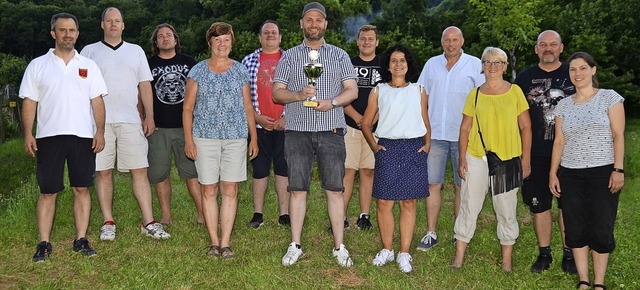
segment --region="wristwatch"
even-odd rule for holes
[[[337,100],[335,98],[331,100],[331,105],[334,107],[336,107],[338,104]]]

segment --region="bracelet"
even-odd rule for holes
[[[618,172],[624,174],[624,170],[620,168],[613,168],[613,172]]]

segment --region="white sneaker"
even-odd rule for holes
[[[105,224],[101,227],[100,232],[100,240],[105,241],[111,241],[115,240],[116,234],[116,228],[115,224]]]
[[[381,266],[386,264],[386,263],[394,261],[394,257],[395,255],[393,250],[382,249],[379,253],[378,252],[372,262],[374,266]]]
[[[166,232],[163,228],[163,225],[160,223],[154,222],[145,226],[141,225],[141,233],[156,239],[166,239],[170,238],[170,234]]]
[[[288,266],[292,265],[297,262],[298,259],[303,255],[303,251],[299,248],[296,246],[295,242],[290,242],[289,246],[285,255],[283,256],[282,261],[282,265],[284,266]]]
[[[333,256],[336,257],[337,261],[340,266],[347,267],[351,267],[353,264],[353,262],[346,247],[342,244],[340,244],[340,246],[338,250],[333,249]]]
[[[410,273],[412,270],[411,261],[412,263],[412,258],[410,254],[405,252],[401,252],[398,254],[397,261],[400,270],[405,273]]]

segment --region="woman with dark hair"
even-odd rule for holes
[[[202,204],[205,221],[210,239],[210,245],[207,255],[227,259],[233,258],[230,241],[237,210],[238,192],[238,183],[247,179],[246,168],[247,152],[252,160],[258,153],[257,135],[249,85],[249,75],[245,66],[229,57],[235,39],[231,24],[221,22],[214,22],[206,33],[206,39],[211,51],[211,57],[196,64],[191,70],[188,75],[183,112],[183,120],[185,139],[185,154],[194,161],[198,175],[198,180],[202,187]],[[221,195],[221,204],[218,208],[217,200],[218,188]],[[221,236],[217,235],[220,226]],[[250,137],[249,145],[246,137]]]
[[[362,122],[362,128],[364,136],[375,155],[373,197],[377,199],[377,218],[383,248],[373,259],[373,265],[380,266],[395,260],[393,247],[394,219],[392,211],[396,200],[400,203],[400,250],[397,257],[397,262],[401,271],[407,273],[412,271],[410,250],[415,224],[417,199],[429,196],[428,187],[427,158],[430,147],[430,125],[427,112],[427,94],[422,86],[408,81],[415,72],[415,66],[411,52],[405,46],[398,44],[387,50],[381,60],[381,70],[382,82],[371,91],[367,107]],[[372,131],[375,116],[379,116],[376,132],[377,142]]]
[[[462,267],[467,246],[475,234],[477,219],[482,208],[488,188],[491,192],[493,206],[497,221],[497,236],[501,244],[502,258],[502,269],[506,272],[512,272],[512,255],[513,247],[519,235],[519,228],[516,214],[518,189],[523,181],[530,173],[531,123],[528,111],[529,107],[521,88],[504,80],[504,74],[507,68],[507,55],[501,48],[486,47],[481,58],[486,82],[470,92],[463,110],[463,118],[460,129],[459,148],[459,174],[462,178],[460,211],[455,223],[454,230],[456,241],[456,252],[452,267],[457,268]]]
[[[555,110],[556,131],[552,155],[549,185],[551,191],[557,198],[562,195],[566,242],[568,247],[572,248],[579,279],[577,289],[587,289],[591,286],[589,276],[589,251],[593,258],[594,280],[593,288],[606,289],[604,281],[609,255],[615,249],[614,228],[620,192],[624,184],[624,172],[623,168],[625,115],[623,104],[624,98],[614,91],[600,88],[596,78],[596,64],[592,56],[584,52],[576,52],[568,58],[570,78],[576,89],[575,94],[560,101]]]

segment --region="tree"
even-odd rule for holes
[[[492,43],[507,52],[511,63],[512,76],[511,80],[515,80],[518,56],[517,53],[524,48],[530,48],[535,42],[540,29],[538,27],[540,20],[531,14],[538,6],[540,0],[501,0],[497,1],[491,0],[470,0],[471,5],[475,8],[483,21],[479,25],[481,38],[488,43]]]

